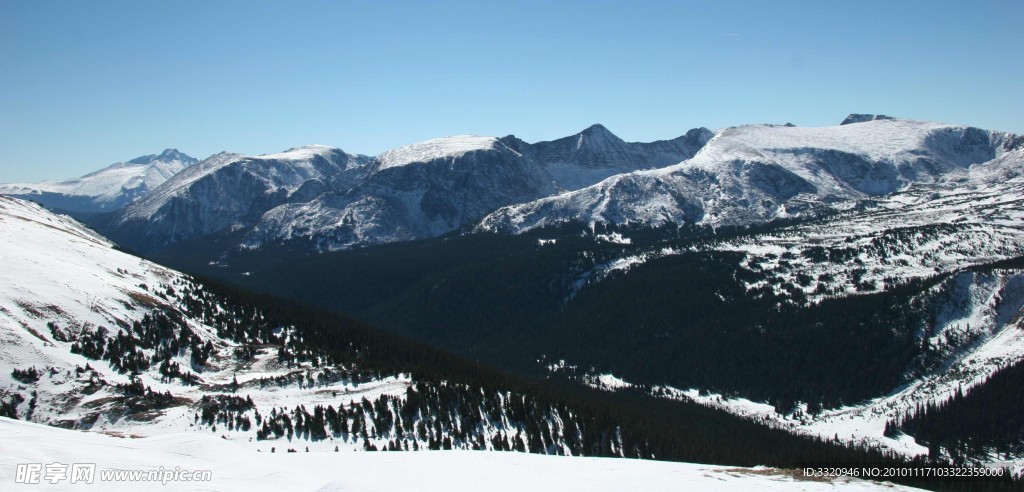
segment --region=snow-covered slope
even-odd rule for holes
[[[331,373],[332,368],[282,362],[279,349],[264,343],[254,345],[222,337],[223,327],[191,312],[204,297],[201,286],[182,274],[116,250],[111,243],[68,217],[55,215],[34,204],[0,196],[0,256],[4,265],[0,278],[0,402],[10,405],[20,418],[69,427],[104,429],[149,435],[201,427],[193,418],[195,406],[206,396],[232,392],[231,387],[241,388],[250,399],[250,411],[321,403],[345,394],[346,400],[404,394],[411,381],[401,375],[362,381],[355,375],[340,377],[337,366],[328,382],[322,375]],[[170,323],[176,340],[170,344],[147,341],[150,324]],[[275,328],[272,339],[286,345],[298,337],[284,326]],[[130,386],[137,383],[158,396],[169,391],[174,397],[170,400],[134,393]],[[239,359],[235,349],[251,345],[251,356]],[[252,441],[250,433],[232,425],[241,440]],[[304,386],[305,377],[318,378],[321,384]],[[31,376],[16,376],[13,370],[31,370]],[[157,362],[166,350],[167,368]],[[102,360],[89,352],[103,354]]]
[[[906,120],[855,118],[855,122],[833,127],[811,128],[765,125],[743,126],[722,130],[689,161],[664,168],[617,175],[592,186],[576,191],[504,208],[483,219],[482,229],[516,232],[550,224],[569,221],[622,224],[704,223],[714,225],[750,224],[793,215],[817,213],[838,203],[893,193],[909,185],[944,183],[969,185],[976,174],[971,167],[1011,159],[1005,166],[1020,167],[1020,136],[959,126]]]
[[[265,348],[255,351],[254,358],[247,362],[233,360],[232,351],[243,344],[222,338],[215,327],[190,314],[183,304],[197,285],[183,275],[116,250],[111,243],[67,217],[55,215],[31,203],[0,196],[0,256],[5,266],[0,276],[0,401],[11,406],[20,418],[62,426],[92,428],[151,434],[193,426],[191,405],[240,377],[243,387],[248,379],[285,377],[303,369],[278,363],[275,351]],[[168,368],[150,360],[170,346],[141,341],[149,319],[180,320],[181,329],[174,335],[179,349],[167,354]],[[303,391],[282,387],[253,393],[259,405],[289,404],[302,397]],[[369,383],[356,393],[403,392],[408,382],[397,379]],[[174,398],[166,402],[130,389],[135,382],[157,394],[172,393]],[[335,391],[345,391],[347,382],[338,381]],[[31,371],[32,376],[17,376],[13,370]],[[135,342],[114,341],[126,335]],[[90,353],[104,354],[103,360]],[[306,402],[317,401],[310,394]],[[286,338],[288,327],[281,327]]]
[[[416,143],[403,147],[387,151],[378,156],[380,163],[380,169],[401,166],[416,162],[426,162],[438,159],[449,158],[457,158],[469,152],[481,150],[492,150],[499,144],[497,138],[472,135],[462,135],[435,139]]]
[[[767,468],[746,468],[636,460],[539,456],[516,453],[491,453],[452,451],[421,453],[256,453],[244,447],[209,434],[176,434],[147,438],[132,438],[70,431],[0,418],[0,483],[15,484],[18,466],[32,463],[43,464],[94,464],[93,483],[71,483],[68,477],[52,485],[39,475],[40,483],[21,487],[45,490],[137,490],[148,487],[171,491],[211,490],[226,491],[359,491],[394,490],[440,491],[488,489],[498,491],[555,490],[619,491],[623,490],[672,491],[681,489],[707,491],[761,490],[768,491],[827,491],[916,490],[905,487],[845,478],[830,480],[801,480],[797,472]],[[160,473],[164,470],[210,471],[209,481],[115,481],[108,475],[114,470]]]
[[[106,212],[118,209],[139,198],[185,168],[197,162],[197,160],[174,149],[167,149],[160,154],[144,156],[125,162],[119,162],[100,170],[75,179],[60,181],[46,181],[35,183],[0,184],[0,193],[34,200],[48,207],[73,212]]]

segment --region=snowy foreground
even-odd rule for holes
[[[619,459],[558,457],[511,453],[459,451],[361,453],[357,452],[261,453],[206,434],[188,433],[136,439],[55,428],[0,417],[0,490],[142,490],[156,487],[166,491],[189,490],[290,490],[355,491],[398,490],[417,491],[450,490],[586,490],[590,491],[733,490],[915,490],[904,487],[858,480],[814,481],[799,479],[790,471],[762,468],[737,468],[681,463]],[[102,481],[103,470],[157,470],[161,469],[208,470],[213,474],[210,481],[169,481],[164,485],[139,481]],[[52,485],[45,480],[46,464],[97,464],[93,483],[70,483],[70,477]],[[39,484],[16,483],[18,464],[42,463]]]

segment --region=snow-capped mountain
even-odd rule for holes
[[[275,155],[251,157],[228,154],[217,155],[184,172],[98,227],[110,236],[140,250],[154,250],[181,240],[209,234],[242,231],[241,245],[252,248],[271,242],[301,241],[320,251],[361,245],[433,237],[469,224],[498,208],[589,185],[614,174],[667,165],[692,157],[712,135],[707,129],[695,129],[676,139],[649,143],[626,143],[598,124],[577,134],[555,141],[530,144],[512,136],[499,138],[467,135],[434,139],[388,151],[376,157],[348,155],[337,149],[310,147]]]
[[[892,193],[913,184],[946,184],[950,186],[967,186],[997,170],[1020,168],[1022,140],[1016,135],[968,127],[854,114],[840,126],[816,128],[766,125],[753,125],[730,128],[718,132],[693,158],[673,166],[616,175],[590,187],[500,209],[482,220],[481,229],[517,232],[566,221],[620,224],[700,223],[714,225],[739,225],[820,212],[841,203]]]
[[[681,162],[681,157],[694,155],[714,134],[705,128],[693,129],[678,138],[647,143],[627,143],[598,123],[575,135],[552,141],[539,142],[529,147],[533,157],[544,166],[559,191],[570,191],[585,187],[612,175],[638,170],[659,168]]]
[[[107,212],[119,209],[136,200],[177,173],[197,162],[194,158],[173,149],[166,149],[161,153],[139,157],[126,162],[119,162],[79,178],[61,181],[46,181],[35,183],[0,184],[0,194],[30,199],[53,209],[59,209],[71,212],[90,213]]]
[[[291,200],[304,201],[315,195],[318,187],[335,186],[347,187],[358,181],[374,161],[366,156],[348,154],[338,149],[317,145],[310,145],[275,154],[249,156],[227,153],[216,154],[176,175],[139,200],[126,207],[99,226],[112,237],[133,247],[144,249],[215,232],[252,225],[268,210]]]
[[[246,236],[245,246],[256,247],[266,242],[296,239],[312,242],[316,249],[335,249],[360,244],[400,241],[435,236],[452,230],[505,204],[529,200],[541,195],[548,186],[526,158],[495,137],[459,136],[426,141],[383,153],[373,163],[376,169],[355,186],[331,186],[309,202],[285,204],[269,209]]]
[[[611,175],[678,162],[694,154],[711,136],[707,129],[692,130],[678,139],[648,143],[626,143],[600,125],[594,125],[576,135],[554,141],[529,144],[512,136],[501,138],[470,136],[451,137],[427,141],[386,152],[378,157],[380,167],[356,188],[325,193],[308,203],[285,205],[268,211],[245,240],[248,247],[256,247],[268,241],[282,241],[306,238],[319,250],[341,249],[352,246],[432,237],[451,231],[476,220],[499,207],[585,186]]]

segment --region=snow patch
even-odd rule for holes
[[[425,162],[437,159],[460,157],[469,152],[494,149],[498,143],[497,138],[472,135],[460,135],[429,140],[412,144],[404,147],[387,151],[379,155],[380,169],[402,166],[415,162]]]
[[[619,491],[623,490],[676,491],[682,483],[691,489],[709,491],[753,490],[778,491],[831,491],[840,488],[851,492],[877,490],[903,491],[916,490],[905,487],[846,478],[824,481],[799,480],[794,472],[761,467],[749,468],[624,459],[545,456],[516,453],[449,451],[371,453],[297,452],[257,452],[210,434],[170,434],[157,437],[130,438],[53,428],[0,417],[0,483],[15,483],[17,465],[32,463],[95,464],[97,469],[93,484],[58,482],[57,489],[135,491],[147,482],[105,482],[100,479],[103,470],[154,470],[163,469],[211,470],[212,482],[171,481],[157,486],[164,491],[190,491],[198,488],[225,491],[278,490],[398,490],[439,491],[488,489],[498,491],[565,490]],[[51,491],[54,486],[39,486]]]

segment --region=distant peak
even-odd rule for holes
[[[318,144],[308,144],[286,150],[286,152],[309,150],[315,151],[334,150],[334,147],[326,145]]]
[[[577,148],[581,148],[585,146],[590,147],[603,147],[609,145],[614,145],[623,141],[601,124],[594,124],[583,130],[580,134],[576,144]]]
[[[844,125],[856,123],[859,123],[876,120],[891,120],[896,118],[887,115],[875,114],[858,114],[854,113],[847,116],[839,125]]]
[[[606,127],[599,123],[596,123],[584,129],[581,133],[584,134],[603,134],[614,135]]]
[[[700,140],[703,142],[710,140],[714,136],[714,132],[705,127],[701,127],[699,128],[694,128],[688,131],[684,135],[678,138],[684,139],[693,140]]]
[[[175,148],[167,148],[159,155],[158,159],[163,160],[169,160],[192,161],[197,161],[198,159],[181,152]]]
[[[170,161],[196,162],[196,159],[181,152],[173,148],[168,148],[158,155],[152,154],[138,157],[127,162],[133,164],[149,164],[157,161],[161,161],[165,162]]]

